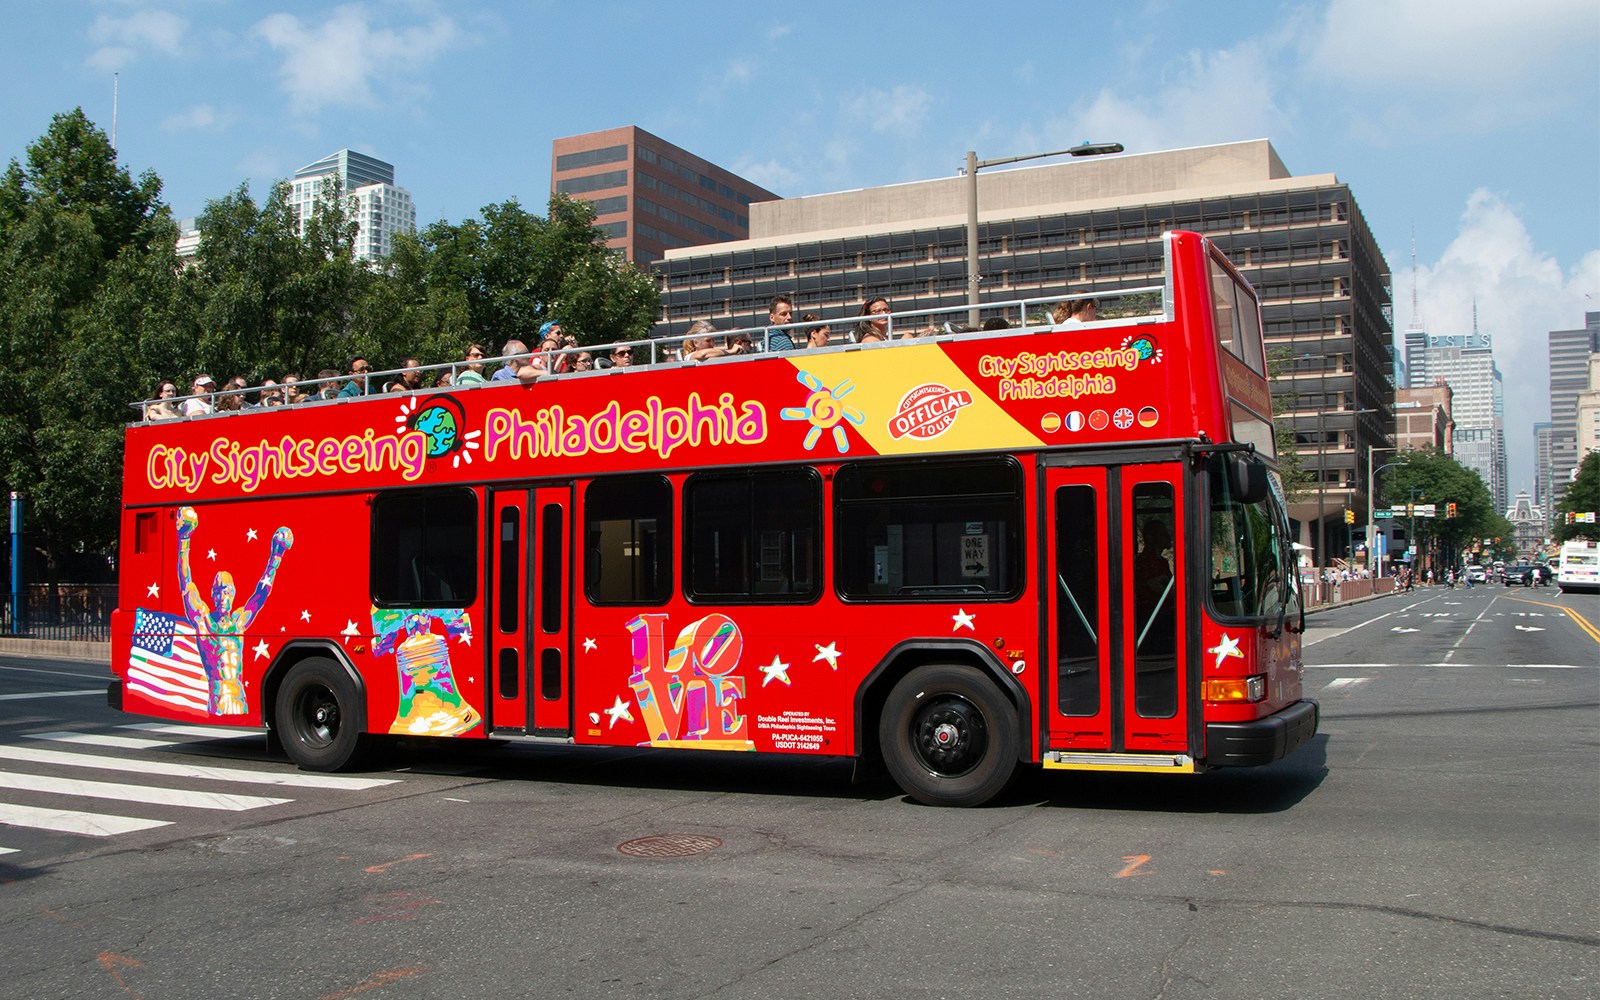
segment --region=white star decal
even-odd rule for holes
[[[954,623],[952,631],[957,631],[964,627],[971,631],[975,631],[974,620],[976,616],[966,613],[963,608],[958,608],[957,613],[951,616]]]
[[[347,645],[349,638],[359,636],[360,634],[357,624],[351,619],[347,624],[346,628],[340,633],[342,637],[341,642]]]
[[[775,680],[787,686],[791,685],[791,681],[786,672],[790,665],[781,661],[776,654],[771,664],[758,666],[761,671],[765,676],[762,682],[763,687]]]
[[[1205,651],[1216,655],[1214,666],[1220,668],[1224,659],[1229,657],[1244,658],[1244,654],[1239,650],[1239,640],[1224,633],[1218,645]]]
[[[836,642],[831,642],[825,646],[813,644],[817,652],[812,661],[814,663],[819,661],[826,660],[831,668],[836,671],[838,667],[838,659],[841,654],[836,648]]]
[[[147,589],[147,595],[153,598],[159,599],[160,593],[159,583],[152,583]]]
[[[247,541],[253,541],[257,540],[258,536],[256,529],[252,528],[247,530]]]
[[[300,614],[300,619],[304,622],[309,622],[311,619],[311,614],[308,609],[302,611]]]
[[[267,644],[263,638],[252,648],[256,659],[267,657],[269,653]]]
[[[597,649],[597,642],[591,637],[586,637],[583,642],[583,648],[584,652],[589,652]]]
[[[216,559],[216,552],[214,548],[208,549],[207,556],[209,560],[214,562]]]
[[[472,642],[472,634],[469,630],[460,634],[458,637],[459,642],[470,646]]]
[[[618,721],[625,720],[629,722],[634,721],[628,705],[618,695],[612,707],[604,710],[609,719],[609,728],[614,728]]]

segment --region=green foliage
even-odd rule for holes
[[[1274,423],[1275,446],[1286,499],[1290,504],[1305,499],[1312,493],[1313,474],[1304,468],[1297,438],[1292,425],[1283,415],[1295,410],[1298,397],[1293,380],[1281,378],[1290,362],[1289,348],[1281,346],[1268,346],[1266,353]]]
[[[1566,523],[1566,514],[1594,512],[1600,515],[1600,452],[1589,452],[1579,464],[1576,477],[1568,485],[1554,513],[1554,537],[1557,542],[1579,539],[1600,541],[1600,523]]]
[[[1403,452],[1381,480],[1381,504],[1386,505],[1411,503],[1435,505],[1437,517],[1416,519],[1417,537],[1430,539],[1440,549],[1447,562],[1453,563],[1457,555],[1483,537],[1501,537],[1508,545],[1513,534],[1512,527],[1501,512],[1495,510],[1492,495],[1476,472],[1434,449]],[[1447,504],[1456,503],[1457,516],[1452,519],[1445,516]]]
[[[0,380],[0,492],[20,490],[27,496],[29,537],[47,558],[67,550],[110,552],[117,531],[123,426],[139,416],[129,403],[156,395],[161,380],[173,380],[185,393],[193,376],[203,370],[221,381],[238,374],[255,383],[293,371],[310,378],[321,368],[343,369],[357,353],[381,370],[414,355],[427,364],[458,360],[469,342],[497,351],[509,338],[531,341],[541,323],[554,318],[586,345],[641,337],[660,309],[655,283],[607,249],[590,204],[557,195],[541,219],[511,200],[482,209],[483,220],[432,224],[417,236],[397,236],[391,258],[377,267],[354,260],[355,223],[337,186],[325,184],[303,229],[285,183],[276,183],[259,203],[245,185],[209,203],[197,222],[203,237],[192,267],[181,267],[175,252],[177,233],[153,172],[133,180],[102,132],[79,110],[56,116],[45,134],[0,174]]]

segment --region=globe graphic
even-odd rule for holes
[[[413,422],[413,429],[426,435],[428,442],[427,457],[436,458],[447,454],[456,448],[459,440],[459,429],[455,415],[446,407],[436,405],[427,407],[419,411]]]

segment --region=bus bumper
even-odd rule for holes
[[[1206,764],[1211,767],[1254,766],[1269,764],[1289,754],[1313,737],[1318,729],[1319,709],[1316,701],[1302,700],[1275,714],[1262,719],[1235,723],[1211,723],[1206,725]]]
[[[123,703],[122,698],[123,692],[121,680],[113,680],[108,684],[107,693],[107,702],[109,707],[115,710],[121,711]]]

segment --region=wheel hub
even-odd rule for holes
[[[915,744],[918,755],[929,772],[946,777],[957,777],[970,771],[982,761],[988,746],[988,733],[982,714],[967,700],[954,695],[937,699],[923,708],[914,726]]]

